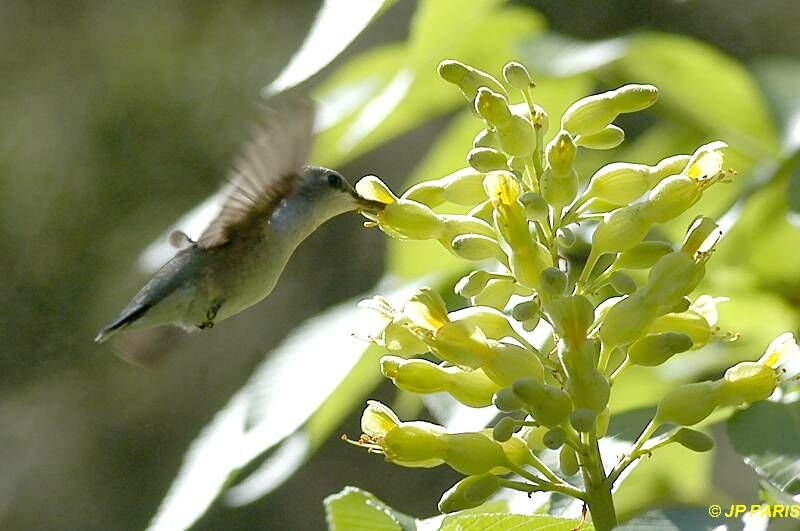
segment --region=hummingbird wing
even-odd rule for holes
[[[232,170],[222,191],[225,197],[219,213],[200,236],[196,244],[203,249],[222,245],[235,238],[235,234],[251,226],[254,221],[264,219],[298,186],[311,143],[314,118],[314,108],[311,101],[297,97],[282,96],[270,102],[263,119],[255,126],[250,140],[246,142],[234,161]]]

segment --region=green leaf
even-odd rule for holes
[[[736,452],[744,458],[745,462],[777,489],[792,496],[800,494],[800,402],[782,403],[764,401],[753,404],[747,409],[737,412],[728,422],[728,434]]]
[[[487,513],[485,514],[458,514],[446,517],[438,530],[443,531],[481,531],[491,529],[521,531],[534,531],[538,530],[555,531],[570,531],[580,526],[580,530],[591,531],[595,528],[591,523],[586,522],[581,525],[579,520],[573,519],[565,519],[547,515],[524,515],[501,513]]]
[[[148,529],[153,530],[182,529],[188,527],[203,515],[224,489],[234,480],[241,469],[298,430],[324,404],[363,357],[369,346],[366,342],[350,335],[357,326],[364,335],[377,334],[384,323],[371,312],[356,307],[359,297],[340,304],[305,322],[275,349],[255,372],[248,382],[215,417],[191,445],[176,478]],[[280,458],[272,462],[285,465],[288,459],[296,467],[303,462],[312,441],[304,441],[298,436],[278,454]],[[405,284],[389,290],[388,297],[404,300],[417,288],[417,284]],[[294,469],[287,467],[281,479]],[[355,395],[366,392],[362,387]],[[365,380],[366,386],[375,380]]]
[[[265,94],[277,93],[299,84],[314,75],[337,57],[367,26],[381,12],[396,1],[394,0],[325,0],[318,13],[315,20],[300,49],[294,54],[289,63],[273,82],[264,89]]]
[[[617,527],[618,530],[633,531],[708,531],[719,529],[726,523],[724,519],[709,517],[708,508],[698,509],[685,508],[681,509],[668,509],[651,511],[635,518]]]
[[[416,524],[414,519],[392,509],[369,492],[348,486],[338,493],[327,497],[324,502],[329,531],[412,531],[416,529]]]
[[[465,102],[456,89],[438,78],[435,68],[443,58],[455,58],[498,74],[503,63],[514,56],[516,42],[535,33],[543,26],[541,19],[533,10],[517,6],[502,6],[498,0],[475,0],[466,8],[456,0],[428,0],[420,3],[412,22],[411,33],[406,43],[392,46],[394,50],[402,49],[402,53],[389,64],[381,64],[377,75],[362,66],[367,60],[358,55],[342,68],[348,73],[347,85],[371,83],[369,97],[363,100],[359,112],[341,116],[341,120],[322,134],[314,160],[325,164],[338,165],[434,118],[455,108]],[[316,95],[325,105],[332,95],[346,93],[341,80],[335,76],[316,91]],[[360,79],[352,74],[355,70],[362,72]]]

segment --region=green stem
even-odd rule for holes
[[[611,530],[617,526],[617,516],[611,491],[613,484],[607,481],[595,431],[591,431],[587,437],[587,445],[589,453],[588,467],[588,481],[586,485],[586,502],[590,511],[594,527],[599,531]]]

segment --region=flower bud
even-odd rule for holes
[[[484,86],[477,89],[477,96],[475,100],[475,109],[479,115],[498,128],[509,123],[512,116],[507,100],[502,93],[490,89]],[[500,139],[500,134],[498,129],[498,139]]]
[[[622,294],[633,294],[637,289],[636,282],[628,275],[620,271],[614,271],[609,278],[609,283],[616,292]]]
[[[490,237],[474,234],[464,234],[458,236],[451,241],[451,250],[458,256],[467,260],[480,261],[495,259],[504,264],[508,259],[501,249],[497,241]]]
[[[495,170],[503,170],[508,169],[506,156],[493,148],[481,147],[471,149],[467,156],[467,161],[470,166],[481,172],[487,172]]]
[[[482,147],[498,149],[499,143],[495,130],[483,129],[473,138],[473,148]]]
[[[417,239],[422,240],[436,238],[441,232],[440,222],[436,214],[427,206],[414,201],[400,199],[387,205],[378,215],[378,222],[382,230],[390,236],[399,239]]]
[[[536,141],[534,128],[532,123],[525,117],[514,114],[512,114],[507,122],[500,124],[496,124],[497,132],[497,136],[502,150],[510,155],[526,157],[532,154],[536,146]]]
[[[438,74],[442,79],[459,87],[467,100],[471,103],[475,98],[480,87],[487,87],[501,94],[505,94],[505,91],[501,84],[493,77],[487,73],[458,61],[452,60],[444,60],[438,64]]]
[[[506,82],[512,87],[519,90],[526,90],[535,86],[525,66],[515,61],[511,61],[504,66],[503,71],[503,76]]]
[[[592,176],[585,196],[608,202],[614,205],[627,205],[641,196],[666,177],[680,173],[686,166],[690,157],[682,154],[664,159],[654,166],[639,164],[616,162],[602,167]]]
[[[684,175],[673,175],[660,182],[650,191],[646,204],[646,212],[655,222],[663,223],[679,216],[698,201],[702,194],[702,190],[696,181]]]
[[[542,196],[534,192],[525,192],[518,198],[524,208],[526,216],[529,220],[540,222],[548,218],[548,208],[547,203]]]
[[[531,377],[537,380],[543,380],[543,365],[536,355],[521,347],[512,344],[492,341],[492,355],[488,357],[482,367],[484,371],[494,382],[503,387],[510,386],[517,378]]]
[[[377,176],[371,175],[366,175],[359,180],[355,185],[355,189],[358,194],[365,198],[387,204],[394,202],[397,198],[391,191],[386,184],[381,181]]]
[[[485,271],[473,271],[459,280],[456,284],[454,290],[455,292],[463,297],[467,298],[475,296],[483,290],[488,282],[493,278],[493,275]]]
[[[556,238],[558,245],[563,248],[568,249],[572,247],[576,242],[576,237],[574,233],[571,229],[564,227],[557,229]]]
[[[692,339],[687,335],[682,333],[670,332],[656,334],[651,334],[632,343],[628,350],[628,356],[633,364],[644,366],[656,366],[665,362],[674,355],[689,350],[692,346]]]
[[[615,90],[583,98],[574,103],[567,109],[562,117],[562,129],[566,129],[575,135],[589,135],[599,132],[607,126],[621,113],[628,113],[642,110],[652,105],[657,100],[657,89],[651,85],[626,85]]]
[[[492,433],[494,439],[499,442],[507,442],[512,436],[518,425],[512,417],[503,417],[494,426]]]
[[[521,287],[513,279],[505,278],[496,278],[488,281],[483,290],[472,298],[473,304],[491,307],[500,310],[504,310],[512,295],[517,294],[527,294],[528,290],[522,291]]]
[[[498,390],[495,393],[492,400],[493,405],[499,410],[503,412],[512,412],[520,410],[525,406],[513,391],[511,387],[507,387]]]
[[[619,254],[614,264],[615,269],[647,269],[653,266],[660,258],[673,251],[672,247],[669,243],[661,241],[644,241],[625,251]]]
[[[687,428],[680,428],[677,432],[670,437],[671,440],[685,447],[686,448],[699,453],[710,451],[714,447],[714,443],[713,439],[704,433]]]
[[[720,386],[718,382],[700,382],[696,383],[684,384],[668,392],[659,403],[654,421],[658,424],[668,423],[683,426],[693,425],[703,420],[711,414],[718,405],[718,395]]]
[[[543,271],[540,277],[540,286],[541,292],[549,296],[557,297],[563,294],[566,288],[567,280],[566,274],[558,268],[550,267]]]
[[[643,290],[646,298],[654,304],[662,306],[678,303],[680,299],[693,291],[702,279],[705,273],[704,261],[696,261],[694,257],[681,251],[675,251],[661,258],[650,271],[646,287]]]
[[[522,378],[515,381],[512,387],[514,394],[525,403],[534,419],[541,425],[552,427],[561,424],[567,417],[571,410],[571,403],[570,398],[564,391],[557,387],[542,383],[532,378]]]
[[[538,298],[522,302],[514,306],[512,310],[512,317],[516,320],[521,322],[530,320],[538,317],[541,310],[541,306]]]
[[[641,292],[637,292],[620,301],[610,308],[599,330],[599,335],[605,348],[609,349],[630,343],[636,340],[647,330],[658,314],[659,306],[643,296]]]
[[[657,318],[652,324],[649,329],[649,333],[676,332],[688,336],[691,340],[693,345],[690,349],[695,350],[704,346],[708,343],[712,336],[713,331],[712,326],[704,317],[695,311],[690,309],[684,312],[676,313],[668,313]]]
[[[773,368],[758,362],[741,362],[727,370],[724,375],[720,396],[725,398],[728,404],[735,405],[747,404],[757,401],[767,399],[774,391],[778,383],[776,372]]]
[[[509,464],[502,445],[488,436],[482,433],[468,432],[470,433],[443,434],[439,436],[444,448],[444,461],[455,470],[467,475],[476,475],[485,474],[495,468],[504,467]]]
[[[477,202],[485,200],[486,196],[483,187],[484,174],[468,166],[439,179],[425,181],[412,186],[402,195],[402,199],[406,199],[422,203],[430,207],[435,207],[445,202],[468,206],[472,206]]]
[[[566,439],[566,433],[562,427],[556,427],[549,430],[544,434],[543,439],[543,444],[548,448],[554,450],[558,449],[565,443]]]
[[[599,414],[607,407],[610,394],[610,385],[608,379],[599,371],[593,367],[570,371],[569,373],[566,385],[566,390],[570,397],[575,408],[584,408],[592,410],[595,414]]]
[[[467,477],[458,482],[452,487],[444,493],[438,505],[439,510],[445,514],[451,513],[477,507],[485,502],[502,487],[497,476],[494,474],[489,473],[480,475]]]
[[[570,423],[575,430],[582,433],[587,433],[594,429],[597,421],[597,414],[589,408],[578,408],[570,414]]]
[[[576,146],[570,134],[566,131],[562,130],[556,136],[546,147],[546,158],[551,169],[558,174],[569,172],[572,168],[577,151]]]
[[[578,345],[584,341],[588,330],[594,319],[594,308],[590,301],[582,296],[566,296],[553,299],[545,303],[544,310],[554,327],[555,332],[569,345]]]
[[[710,250],[717,242],[721,237],[721,231],[718,225],[713,219],[699,215],[690,226],[680,249],[688,255],[692,256],[698,253],[704,253]]]
[[[590,149],[605,150],[614,148],[618,146],[624,141],[625,135],[624,131],[615,125],[611,124],[597,132],[589,135],[578,135],[575,139],[575,145]]]
[[[574,449],[568,445],[563,445],[559,453],[559,467],[565,476],[571,476],[577,474],[579,470],[579,463]]]

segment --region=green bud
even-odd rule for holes
[[[562,129],[566,129],[575,135],[589,135],[599,132],[611,123],[619,114],[640,111],[650,106],[657,100],[657,88],[651,85],[626,85],[615,90],[583,98],[570,106],[565,112],[562,118]]]
[[[577,171],[573,170],[560,174],[549,168],[542,173],[540,180],[540,187],[542,195],[547,201],[557,209],[562,209],[573,201],[577,195],[579,185],[579,181]]]
[[[527,218],[532,221],[542,221],[548,218],[548,207],[547,203],[542,196],[534,192],[525,192],[519,197],[519,201],[522,203]]]
[[[498,128],[498,139],[501,139],[499,128],[508,124],[511,120],[512,114],[509,108],[507,100],[503,94],[485,87],[482,87],[477,90],[477,96],[475,100],[475,109],[479,115]]]
[[[577,474],[579,470],[579,464],[576,453],[573,448],[567,445],[563,445],[559,453],[559,466],[564,475],[569,476]]]
[[[594,429],[597,419],[597,414],[589,408],[578,408],[570,414],[570,423],[575,430],[582,433],[587,433]]]
[[[702,279],[705,273],[704,262],[696,260],[691,256],[681,251],[675,251],[663,257],[654,265],[649,274],[647,285],[644,289],[648,299],[659,306],[672,305],[679,303],[681,298],[692,292]]]
[[[548,428],[541,426],[536,427],[526,427],[520,431],[520,435],[526,442],[529,448],[534,451],[537,452],[545,449],[545,445],[543,441],[545,435],[548,430]]]
[[[563,294],[567,284],[567,278],[565,273],[559,269],[554,267],[545,268],[540,277],[540,282],[541,290],[544,294],[555,297]]]
[[[438,507],[441,512],[446,514],[473,508],[482,504],[502,487],[497,476],[494,474],[488,473],[480,475],[467,477],[458,482],[445,492],[439,502]]]
[[[624,130],[612,124],[599,131],[589,135],[580,135],[575,138],[575,145],[598,150],[605,150],[614,148],[618,146],[624,141],[625,135]]]
[[[564,391],[557,387],[542,383],[532,378],[522,378],[515,381],[512,387],[514,394],[528,406],[530,412],[535,420],[542,425],[552,427],[557,425],[564,421],[571,410],[571,403],[570,398]]]
[[[679,173],[685,167],[690,157],[682,154],[664,159],[654,166],[649,166],[641,164],[615,162],[602,167],[592,176],[585,196],[598,199],[618,206],[627,205],[641,196],[666,177]]]
[[[542,380],[544,371],[542,364],[538,357],[522,347],[507,343],[493,341],[491,350],[493,354],[485,363],[482,368],[493,381],[503,387],[510,386],[517,378],[531,377],[537,380]]]
[[[481,172],[487,172],[495,170],[503,170],[508,168],[506,156],[493,148],[481,147],[471,149],[467,156],[467,161],[470,166]]]
[[[506,64],[503,69],[503,76],[506,82],[512,87],[519,90],[527,90],[535,86],[525,66],[517,62],[513,61]]]
[[[548,144],[546,148],[546,158],[551,169],[558,174],[563,174],[570,171],[572,168],[576,154],[576,146],[570,134],[566,131],[561,130]]]
[[[502,150],[510,155],[517,156],[528,156],[532,154],[536,146],[536,141],[534,128],[532,123],[525,117],[512,114],[507,122],[500,124],[496,124],[497,130],[497,136]]]
[[[506,388],[503,388],[496,391],[492,400],[493,405],[499,410],[503,412],[512,412],[520,410],[525,406],[513,391],[511,387]]]
[[[526,320],[522,322],[522,326],[524,330],[528,332],[532,332],[538,325],[541,319],[540,315],[537,315],[532,318]]]
[[[555,450],[559,449],[565,443],[566,439],[566,433],[563,428],[559,427],[554,428],[549,430],[544,434],[543,443],[546,447],[550,449]]]
[[[499,442],[507,442],[512,436],[518,425],[512,417],[503,417],[495,425],[492,432],[494,439]]]
[[[472,298],[472,302],[477,305],[488,306],[500,310],[504,310],[512,295],[516,294],[520,292],[520,286],[511,279],[497,278],[489,280],[483,290]]]
[[[473,147],[477,148],[478,147],[494,148],[495,149],[499,147],[499,142],[495,131],[486,129],[482,129],[473,139]]]
[[[668,332],[677,332],[689,336],[693,344],[693,350],[701,347],[708,343],[712,335],[713,331],[712,327],[706,319],[698,313],[692,310],[688,310],[680,313],[671,313],[658,317],[649,328],[649,332],[653,333]]]
[[[432,393],[442,391],[446,388],[447,377],[443,370],[437,365],[425,360],[419,359],[408,360],[395,356],[385,356],[380,359],[381,371],[384,376],[391,379],[400,388],[410,392],[419,393]]]
[[[610,385],[608,380],[601,372],[594,368],[591,368],[578,371],[573,371],[569,373],[566,385],[566,391],[572,399],[573,405],[577,408],[585,408],[590,409],[597,414],[601,413],[607,406],[610,395]]]
[[[502,251],[498,243],[495,239],[485,236],[474,234],[465,234],[455,237],[451,244],[451,248],[456,255],[467,260],[478,261],[482,261],[492,259],[496,259],[502,263],[506,261],[506,256]]]
[[[480,87],[487,87],[501,94],[505,94],[505,91],[501,84],[493,77],[487,73],[455,60],[444,60],[438,64],[438,74],[442,79],[459,87],[467,100],[471,103],[475,98]]]
[[[613,289],[619,293],[624,294],[633,294],[637,289],[636,282],[628,275],[620,271],[614,271],[609,278],[609,282]]]
[[[558,229],[556,235],[556,239],[559,246],[563,248],[568,249],[572,247],[576,242],[576,237],[573,231],[568,228],[564,227]]]
[[[656,366],[665,362],[674,355],[689,350],[692,346],[692,340],[688,335],[674,332],[666,332],[664,333],[647,335],[631,344],[628,351],[628,356],[633,364],[644,366]]]
[[[669,311],[675,313],[681,313],[686,311],[690,308],[691,304],[691,300],[687,297],[681,297],[679,300],[669,307]]]
[[[644,203],[647,214],[654,222],[662,223],[675,218],[680,215],[697,202],[702,194],[702,189],[696,181],[686,175],[673,175],[658,183],[648,195],[647,202]]]
[[[486,196],[483,187],[484,174],[468,166],[439,179],[425,181],[412,186],[402,195],[402,199],[413,200],[431,207],[435,207],[445,202],[468,206],[472,206],[477,202],[485,200]]]
[[[670,437],[671,440],[685,447],[686,448],[699,453],[710,451],[714,447],[714,443],[713,439],[704,433],[687,428],[680,428],[677,432]]]
[[[483,290],[488,282],[494,276],[485,271],[473,271],[459,280],[455,286],[454,291],[463,297],[467,298],[475,296]]]
[[[638,292],[620,301],[610,308],[599,330],[599,335],[606,348],[612,348],[630,343],[636,340],[647,330],[658,314],[659,306],[644,297]]]
[[[597,227],[593,235],[592,244],[592,253],[598,255],[609,252],[621,252],[632,248],[643,240],[653,223],[644,215],[642,205],[632,205],[620,208],[606,215]]]
[[[553,325],[556,332],[568,345],[578,345],[584,341],[588,330],[594,319],[594,308],[590,301],[582,296],[566,296],[553,299],[545,303],[544,310]]]
[[[529,157],[521,156],[511,156],[508,161],[508,167],[514,172],[517,177],[521,179],[526,173],[526,159]]]
[[[416,467],[420,466],[425,467],[435,466],[441,463],[445,454],[444,442],[439,439],[445,434],[437,429],[432,429],[433,425],[423,422],[407,422],[387,432],[382,442],[382,446],[387,460],[403,466]]]
[[[658,424],[665,423],[687,426],[693,425],[703,420],[711,414],[718,405],[718,397],[720,386],[718,382],[700,382],[696,383],[684,384],[668,392],[659,403],[654,421]]]
[[[662,257],[672,252],[672,247],[669,243],[660,241],[644,241],[619,254],[614,264],[615,269],[647,269],[651,267]]]
[[[521,322],[530,320],[538,317],[541,310],[541,306],[537,297],[536,299],[522,302],[514,306],[512,310],[512,317],[516,320]]]
[[[438,436],[444,447],[444,461],[455,470],[466,475],[477,475],[484,474],[498,467],[504,467],[509,463],[502,445],[488,436],[482,433],[468,432],[470,433],[444,434]]]
[[[699,252],[707,252],[718,241],[721,236],[721,231],[718,225],[713,219],[703,216],[699,216],[693,221],[681,246],[681,250],[688,255],[694,255]]]
[[[736,405],[748,404],[756,401],[765,400],[773,393],[778,383],[776,371],[770,366],[757,362],[741,362],[727,370],[721,383],[722,387],[719,395],[725,400],[725,404]]]

